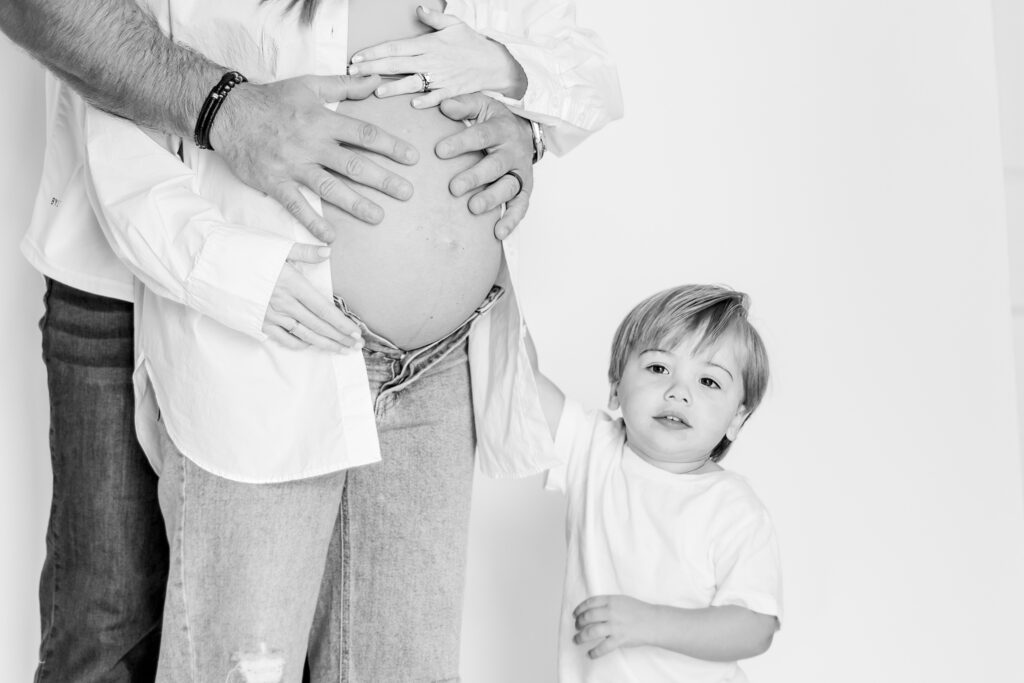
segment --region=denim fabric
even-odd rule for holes
[[[242,656],[258,656],[262,646],[285,657],[284,681],[300,681],[308,643],[312,681],[392,682],[457,680],[461,605],[475,442],[466,345],[470,324],[501,295],[497,289],[463,325],[440,341],[406,353],[366,328],[364,352],[377,418],[383,462],[325,476],[272,484],[245,484],[217,477],[184,458],[164,433],[164,469],[159,493],[173,550],[158,681],[247,681],[237,663]]]
[[[285,681],[299,681],[331,533],[344,488],[345,472],[274,484],[246,484],[222,478],[204,471],[181,454],[161,428],[163,469],[160,480],[160,499],[171,544],[171,562],[157,680],[163,683],[242,683],[248,680],[237,664],[242,655],[256,655],[264,648],[279,652],[285,658]],[[280,676],[265,683],[278,683]]]
[[[40,323],[50,399],[50,440],[53,478],[53,495],[46,541],[46,554],[40,584],[42,639],[35,681],[154,681],[169,552],[157,501],[157,480],[135,438],[133,418],[133,305],[78,290],[47,279],[46,312]]]

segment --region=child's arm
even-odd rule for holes
[[[728,605],[689,609],[646,603],[627,596],[612,595],[590,597],[573,610],[577,631],[574,640],[577,644],[595,645],[587,652],[591,658],[600,657],[618,648],[645,645],[663,648],[695,658],[712,661],[734,661],[759,655],[768,650],[779,622],[775,616],[762,614],[737,605]]]
[[[556,436],[565,400],[564,394],[553,382],[540,372],[537,353],[531,335],[527,334],[526,341],[528,352],[537,383],[541,404],[552,438]]]

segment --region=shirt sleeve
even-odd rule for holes
[[[577,25],[575,3],[570,0],[536,0],[532,2],[513,2],[509,0],[451,0],[446,11],[458,16],[482,34],[504,45],[525,71],[528,81],[526,93],[520,101],[495,93],[487,93],[521,115],[542,124],[547,149],[558,155],[564,154],[611,121],[623,117],[622,98],[617,72],[598,35]]]
[[[600,413],[585,410],[579,402],[566,397],[555,436],[554,453],[560,464],[549,469],[545,481],[545,490],[566,492],[586,455],[591,451]]]
[[[262,325],[274,286],[294,241],[280,235],[228,222],[216,204],[198,194],[196,174],[172,152],[134,124],[87,106],[84,115],[86,158],[85,178],[90,198],[100,224],[116,255],[147,288],[162,297],[176,301],[254,338],[263,339]]]
[[[716,579],[716,592],[711,604],[715,606],[738,605],[759,613],[782,618],[782,595],[780,562],[778,546],[773,524],[769,515],[758,502],[758,509],[752,509],[739,520],[733,517],[714,545],[713,556]],[[741,508],[750,507],[745,502],[731,503]]]

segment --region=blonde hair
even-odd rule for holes
[[[616,384],[620,381],[629,355],[639,348],[673,348],[686,337],[697,336],[696,350],[700,351],[714,344],[726,334],[732,335],[744,353],[741,375],[744,394],[743,404],[749,417],[763,399],[769,379],[768,357],[762,339],[748,319],[749,299],[747,294],[717,285],[684,285],[668,289],[649,297],[633,308],[620,324],[613,338],[608,375],[610,383]],[[728,437],[723,437],[710,456],[712,461],[719,462],[732,444]]]

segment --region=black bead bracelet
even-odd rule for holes
[[[235,71],[230,71],[225,74],[210,92],[204,102],[196,122],[194,134],[194,139],[197,146],[202,149],[213,149],[209,137],[215,117],[228,93],[237,85],[247,81],[243,75]]]

